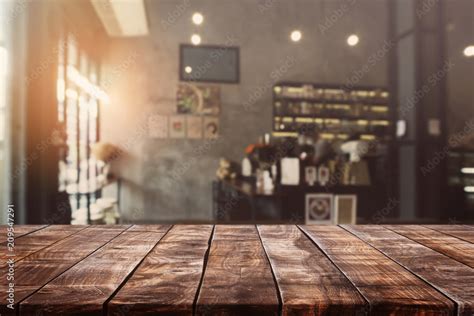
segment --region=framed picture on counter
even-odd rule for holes
[[[357,210],[357,195],[336,195],[335,200],[334,206],[335,212],[335,220],[336,220],[335,224],[356,224]]]
[[[335,219],[334,217],[333,198],[333,194],[327,194],[313,193],[311,194],[306,194],[305,203],[305,220],[306,224],[333,224]]]

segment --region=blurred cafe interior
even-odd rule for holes
[[[14,207],[17,224],[208,223],[237,224],[315,223],[330,224],[358,223],[474,223],[474,0],[147,0],[1,0],[0,11],[0,205]],[[2,212],[2,223],[7,222],[6,212]]]

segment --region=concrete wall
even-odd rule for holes
[[[330,1],[300,0],[285,1],[269,0],[221,0],[156,0],[147,2],[148,14],[151,31],[150,36],[138,39],[113,39],[109,54],[104,60],[106,64],[104,82],[113,103],[101,109],[101,140],[116,143],[128,153],[115,167],[124,179],[122,197],[122,210],[127,218],[134,221],[179,221],[211,219],[211,185],[220,156],[241,161],[245,147],[264,133],[271,131],[272,100],[271,87],[275,79],[327,83],[346,83],[351,77],[358,78],[358,84],[387,85],[387,60],[385,52],[388,14],[385,0]],[[220,115],[221,136],[217,141],[195,140],[150,140],[146,134],[146,117],[152,113],[172,114],[175,110],[176,91],[178,82],[179,43],[189,43],[192,33],[200,33],[204,44],[228,45],[230,37],[233,45],[240,46],[241,84],[221,85],[222,110]],[[352,33],[358,34],[362,40],[357,47],[351,48],[346,44],[346,37]],[[297,45],[288,39],[292,29],[301,29],[304,38]],[[196,10],[205,16],[204,24],[198,27],[192,24],[191,17]],[[250,110],[245,110],[244,103],[250,104]]]

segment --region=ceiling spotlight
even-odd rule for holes
[[[294,30],[294,32],[293,30],[290,36],[292,41],[295,42],[299,42],[301,40],[302,36],[302,35],[301,31],[298,30]]]
[[[185,67],[185,72],[189,74],[192,72],[192,67],[188,66]]]
[[[198,12],[195,12],[192,17],[192,20],[195,25],[201,25],[203,22],[204,18],[202,14]]]
[[[474,57],[474,45],[469,45],[471,46],[467,46],[464,50],[464,55],[467,57]]]
[[[359,37],[357,35],[354,34],[350,35],[347,39],[347,44],[350,46],[356,46],[359,42]]]
[[[192,44],[197,45],[199,45],[201,42],[201,38],[198,34],[194,34],[191,36],[191,40]]]

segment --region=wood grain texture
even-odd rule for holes
[[[145,259],[132,276],[108,304],[108,315],[155,315],[159,314],[174,315],[193,315],[194,300],[197,294],[204,266],[205,255],[209,247],[209,242],[213,227],[209,225],[191,225],[187,226],[174,226]]]
[[[305,315],[310,314],[361,315],[367,313],[375,315],[448,315],[458,312],[462,315],[473,315],[474,269],[443,252],[458,249],[459,244],[473,245],[467,240],[474,228],[462,225],[429,227],[415,226],[401,226],[407,234],[412,231],[424,233],[420,236],[414,234],[430,246],[380,226],[302,226],[301,230],[296,226],[217,226],[203,225],[178,225],[169,230],[170,226],[154,225],[112,226],[87,227],[49,226],[36,231],[17,225],[18,231],[27,232],[17,239],[17,260],[15,264],[15,298],[19,306],[16,315],[103,315],[212,314],[221,315],[264,314]],[[5,301],[6,279],[0,280],[0,299]],[[5,274],[5,266],[0,273]]]
[[[294,225],[267,226],[258,226],[262,242],[268,256],[276,278],[283,302],[282,315],[293,315],[297,314],[306,315],[351,315],[358,314],[363,315],[367,309],[366,302],[351,283],[309,239]]]
[[[279,305],[278,294],[271,269],[255,226],[224,226],[216,225],[207,264],[197,302],[196,312],[199,316],[204,314],[223,315],[242,315],[246,314],[271,315],[277,315],[279,311]]]
[[[163,226],[157,230],[155,225],[150,231],[143,230],[133,231],[126,231],[52,281],[20,304],[20,314],[30,315],[40,311],[44,315],[102,315],[104,304],[126,279],[141,261],[153,248],[171,227]]]
[[[389,229],[395,232],[411,239],[434,250],[446,255],[458,261],[467,265],[472,268],[474,268],[474,245],[468,242],[422,226],[414,225],[384,225]]]
[[[44,228],[48,226],[46,225],[13,225],[15,239],[33,232]],[[0,225],[0,234],[2,242],[4,242],[6,238],[7,234],[8,226],[6,225]]]
[[[450,315],[455,312],[455,304],[436,290],[374,248],[340,227],[334,226],[302,226],[302,228],[317,245],[346,276],[357,288],[369,303],[371,314],[378,315]]]
[[[32,294],[57,276],[65,271],[122,232],[126,227],[119,228],[118,226],[114,229],[103,229],[99,227],[89,227],[31,255],[18,262],[15,266],[14,276],[15,292],[15,304],[17,305],[28,296]],[[7,299],[7,280],[4,277],[0,286],[0,301],[4,303]],[[3,315],[15,314],[12,310],[7,308],[3,303],[0,307],[0,313]],[[7,275],[7,268],[1,268],[0,275]]]
[[[376,248],[392,259],[420,277],[443,293],[458,304],[458,315],[474,315],[474,270],[461,263],[396,233],[379,226],[372,225],[360,226],[345,225],[342,227],[349,231]]]
[[[474,230],[469,227],[460,225],[423,225],[426,227],[443,233],[452,236],[469,242],[474,244]]]
[[[24,235],[18,238],[15,238],[15,242],[13,254],[14,261],[17,262],[30,255],[55,243],[86,228],[86,226],[56,225],[50,226],[44,228]],[[12,253],[8,251],[2,251],[0,254],[0,268],[6,267],[6,260],[12,258],[10,256]]]

